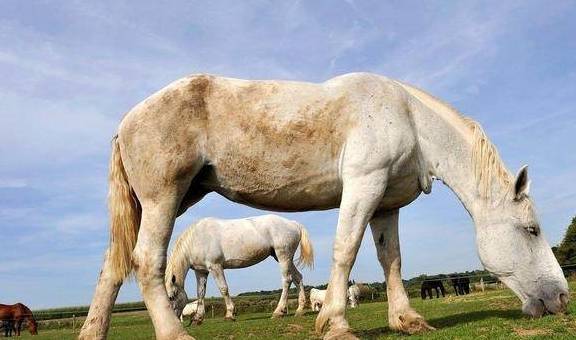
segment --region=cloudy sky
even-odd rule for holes
[[[0,303],[21,301],[35,308],[89,304],[108,237],[106,209],[107,169],[111,139],[123,114],[138,102],[171,81],[188,74],[202,72],[252,79],[288,79],[318,82],[351,71],[370,71],[411,82],[450,102],[462,112],[481,122],[513,173],[524,163],[529,163],[533,194],[547,238],[557,244],[576,209],[576,21],[576,7],[573,1],[214,1],[169,1],[92,1],[4,0],[0,2],[0,227],[3,242],[0,248]],[[440,183],[435,183],[432,194],[423,196],[400,212],[404,276],[408,278],[423,273],[445,273],[479,268],[471,221],[453,194]],[[327,281],[337,211],[284,214],[307,225],[316,249],[316,270],[304,272],[306,284],[319,284]],[[251,268],[227,272],[232,294],[248,290],[275,289],[280,286],[279,270],[272,259]],[[232,203],[216,195],[210,195],[178,220],[174,235],[178,235],[189,223],[203,216],[234,218],[263,213]],[[351,276],[358,281],[380,281],[384,279],[368,232]],[[119,301],[141,300],[135,283],[123,286]],[[187,285],[191,295],[196,294],[192,276]],[[209,280],[209,295],[218,294],[214,284]]]

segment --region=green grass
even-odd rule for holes
[[[548,316],[535,320],[529,319],[521,314],[519,301],[508,289],[483,293],[474,293],[468,296],[429,300],[411,299],[412,306],[426,318],[438,330],[421,335],[412,336],[411,339],[427,338],[432,339],[500,339],[519,338],[542,339],[554,338],[559,339],[576,339],[576,305],[571,303],[569,316]],[[192,326],[187,328],[190,334],[199,339],[313,339],[317,337],[313,331],[315,315],[310,312],[303,317],[288,316],[282,319],[270,319],[270,313],[247,313],[239,316],[237,322],[227,322],[220,318],[208,319],[200,326]],[[405,337],[404,335],[393,332],[387,327],[387,302],[364,303],[357,309],[347,311],[347,317],[357,336],[364,339],[383,339]],[[145,312],[130,313],[113,315],[109,339],[154,339],[153,327]],[[33,339],[71,339],[76,338],[71,329],[40,330],[40,336]],[[32,338],[27,333],[22,339]],[[572,292],[576,288],[576,284],[572,283]],[[576,295],[572,294],[572,301],[575,301]]]

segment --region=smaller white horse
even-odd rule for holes
[[[316,311],[320,311],[321,307],[323,304],[325,299],[326,291],[327,290],[322,290],[314,288],[312,288],[310,292],[310,301],[312,310],[316,312]]]
[[[225,220],[210,218],[203,219],[192,225],[179,236],[167,264],[165,284],[172,308],[179,317],[188,299],[183,285],[189,268],[195,271],[197,282],[198,309],[192,320],[199,325],[204,320],[204,299],[208,274],[212,274],[225,301],[226,307],[225,320],[235,320],[235,307],[230,297],[223,269],[243,268],[257,264],[270,256],[280,263],[282,278],[282,294],[272,317],[281,317],[287,313],[288,290],[293,281],[299,288],[297,315],[303,314],[306,300],[302,275],[297,269],[293,261],[296,250],[300,244],[300,255],[297,264],[313,267],[313,248],[306,229],[300,224],[275,215],[266,215],[243,219]]]
[[[322,290],[314,288],[310,289],[310,299],[311,307],[313,311],[319,311],[324,303],[326,292],[326,290]],[[360,291],[359,287],[356,284],[349,287],[347,293],[349,304],[351,308],[355,308],[359,305]]]
[[[182,313],[180,316],[180,320],[183,324],[184,320],[184,317],[190,317],[190,321],[188,325],[189,326],[191,325],[197,312],[198,306],[198,300],[192,301],[194,302],[189,303],[183,308]]]
[[[354,308],[358,307],[361,294],[360,287],[356,284],[352,284],[348,289],[348,298],[350,305],[351,308]]]

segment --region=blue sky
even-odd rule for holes
[[[191,73],[204,72],[251,79],[289,79],[319,82],[350,71],[370,71],[411,82],[450,102],[462,112],[481,122],[513,173],[525,162],[530,166],[532,189],[544,230],[551,243],[557,243],[576,210],[576,38],[576,4],[572,1],[222,1],[173,1],[169,3],[153,1],[33,1],[3,0],[0,4],[0,226],[3,241],[0,250],[0,303],[21,301],[35,308],[89,304],[108,237],[106,209],[107,169],[111,139],[123,114],[138,102],[171,81]],[[471,221],[453,194],[438,181],[431,195],[424,195],[401,211],[400,222],[404,276],[410,277],[423,273],[442,273],[480,268]],[[323,284],[328,277],[337,211],[284,214],[307,225],[316,249],[316,269],[303,272],[306,284]],[[272,259],[251,268],[227,272],[232,294],[248,290],[275,289],[280,286],[279,269]],[[212,194],[177,220],[174,237],[193,221],[204,216],[232,218],[256,215],[262,212],[235,204]],[[383,281],[383,275],[368,231],[351,277],[358,281]],[[133,282],[124,286],[118,301],[140,300],[140,293]],[[196,295],[192,276],[187,284],[190,295]],[[214,283],[209,280],[209,295],[218,295]]]

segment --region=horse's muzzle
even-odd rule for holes
[[[538,297],[530,297],[523,305],[522,309],[524,313],[533,317],[538,318],[548,314],[566,314],[569,301],[569,293],[566,289],[557,287],[546,287]]]

